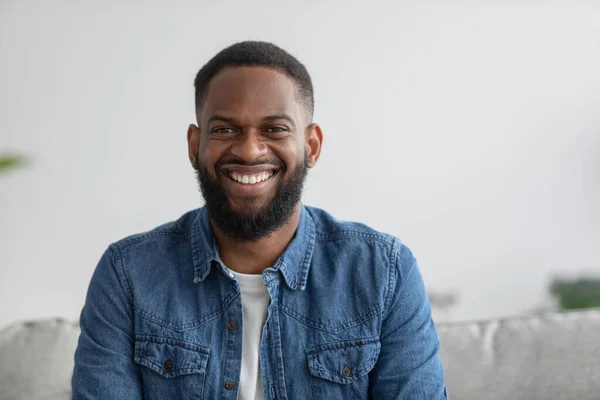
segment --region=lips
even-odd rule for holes
[[[245,166],[237,165],[225,166],[220,170],[226,179],[223,180],[224,187],[230,195],[242,197],[249,197],[267,195],[271,193],[280,171],[279,167],[272,165],[263,165],[253,166]]]
[[[273,169],[268,171],[264,171],[257,173],[253,174],[245,173],[234,171],[230,171],[226,174],[230,177],[229,178],[239,183],[244,184],[253,185],[269,179],[276,173]]]

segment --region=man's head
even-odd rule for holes
[[[291,55],[273,44],[261,42],[242,42],[226,48],[210,60],[198,73],[195,80],[195,93],[197,125],[191,124],[188,130],[189,158],[197,172],[198,180],[210,217],[225,234],[239,241],[254,241],[268,236],[286,223],[298,207],[307,170],[315,165],[319,157],[322,140],[321,130],[312,120],[314,103],[311,79],[305,67]]]

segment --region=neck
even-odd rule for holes
[[[265,269],[271,267],[285,250],[293,238],[299,224],[300,212],[300,203],[298,203],[294,209],[293,213],[284,225],[268,237],[251,242],[237,242],[222,232],[215,223],[211,219],[211,223],[219,248],[219,254],[222,260],[228,268],[236,272],[250,274],[260,274]]]

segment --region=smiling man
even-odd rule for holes
[[[316,165],[324,138],[320,126],[313,122],[313,86],[306,68],[287,52],[268,42],[242,42],[222,50],[199,71],[195,80],[196,124],[190,125],[187,134],[190,162],[195,170],[205,206],[148,232],[128,237],[109,246],[95,270],[81,316],[81,334],[75,357],[73,399],[446,399],[443,368],[438,357],[439,344],[420,272],[411,251],[397,239],[361,224],[338,221],[323,210],[302,205],[301,193],[308,170]]]

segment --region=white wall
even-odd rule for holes
[[[341,1],[297,2],[116,2],[60,2],[0,0],[0,150],[21,150],[36,157],[32,167],[0,177],[0,327],[15,319],[58,315],[77,318],[97,259],[111,241],[176,218],[202,202],[186,154],[186,126],[194,120],[192,83],[196,70],[222,47],[243,39],[271,40],[298,56],[312,72],[316,90],[316,117],[326,133],[322,160],[310,177],[304,203],[323,207],[342,219],[360,220],[401,237],[416,253],[429,288],[460,293],[460,301],[450,315],[455,319],[491,317],[524,312],[543,303],[551,274],[600,271],[600,7],[564,1],[546,5],[508,5],[476,3],[449,6],[370,1],[358,7]]]

